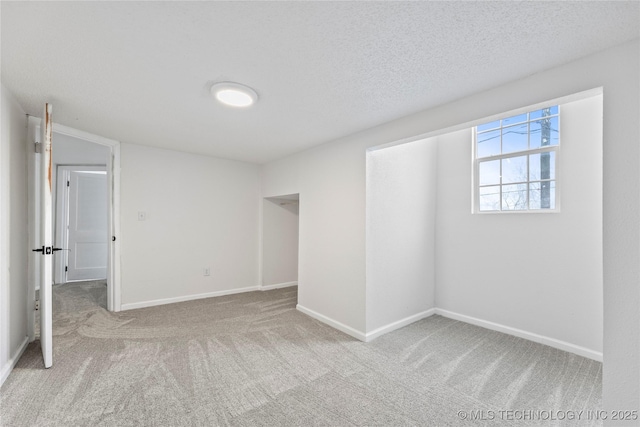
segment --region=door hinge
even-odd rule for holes
[[[70,181],[67,181],[67,187],[71,186],[70,185]]]
[[[65,272],[68,272],[68,266],[65,266]]]
[[[42,153],[42,144],[37,142],[35,142],[34,145],[35,153]]]

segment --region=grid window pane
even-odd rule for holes
[[[555,181],[548,181],[544,182],[534,182],[530,183],[529,196],[529,209],[535,210],[544,209],[555,209],[556,206],[555,201],[556,199],[555,194],[556,190]]]
[[[492,186],[488,187],[479,187],[479,211],[500,211],[500,186]]]
[[[478,205],[476,209],[480,211],[511,211],[556,209],[556,190],[557,148],[559,144],[559,106],[553,106],[485,123],[476,127],[476,148],[475,175],[478,179],[476,185]]]
[[[529,113],[529,119],[532,120],[540,118],[543,116],[544,109],[539,110],[533,111]]]
[[[529,185],[529,209],[541,209],[541,205],[540,200],[541,197],[540,192],[541,187],[540,182],[531,182]]]
[[[558,145],[559,141],[559,126],[558,117],[550,117],[550,118],[534,121],[530,123],[530,148],[533,149],[539,148],[545,146]]]
[[[529,115],[529,120],[534,120],[542,117],[545,116],[557,115],[558,113],[558,106],[553,106],[547,108],[534,111],[530,112]]]
[[[519,115],[510,117],[502,120],[502,124],[503,128],[504,126],[513,125],[511,124],[526,122],[527,120],[527,113],[526,113]]]
[[[500,138],[501,132],[499,130],[480,133],[478,133],[477,138],[477,157],[479,158],[491,156],[495,155],[500,154]]]
[[[483,186],[488,185],[500,184],[500,160],[496,160],[492,161],[481,162],[479,165],[479,185]]]
[[[556,152],[547,152],[534,154],[529,156],[529,181],[536,181],[549,179],[553,180],[556,179]]]
[[[516,157],[512,157],[501,160],[502,164],[502,184],[508,183],[525,182],[527,181],[527,156],[520,156]]]
[[[550,200],[549,209],[556,209],[556,182],[554,181],[549,182],[550,188]]]
[[[502,185],[502,210],[523,210],[527,209],[527,184],[515,184],[511,185]]]
[[[498,128],[500,127],[500,120],[499,120],[491,122],[480,125],[477,126],[477,132],[481,132],[486,130]]]
[[[552,117],[550,120],[551,124],[551,140],[550,145],[558,145],[559,141],[559,119],[556,115],[556,117]]]
[[[506,153],[518,151],[523,151],[528,149],[528,123],[503,128],[502,133],[502,152]]]

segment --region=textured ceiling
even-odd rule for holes
[[[1,29],[2,83],[11,90],[28,114],[40,116],[44,101],[53,102],[55,122],[117,140],[252,162],[263,163],[431,107],[509,82],[640,36],[640,2],[174,2],[1,2]],[[258,104],[248,110],[228,109],[215,102],[207,92],[213,81],[237,81],[255,88],[260,98]]]

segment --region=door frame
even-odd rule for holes
[[[68,248],[68,240],[69,234],[68,230],[70,201],[68,187],[65,183],[69,178],[70,172],[95,171],[107,171],[106,164],[58,164],[56,170],[56,187],[54,199],[54,246],[62,248]],[[58,257],[54,259],[54,283],[57,284],[68,282],[65,267],[69,265],[69,251],[64,250],[58,253]]]
[[[109,199],[109,209],[108,213],[109,235],[117,237],[115,241],[111,241],[108,253],[107,282],[107,310],[117,312],[121,310],[121,260],[120,256],[121,246],[120,195],[120,142],[62,125],[53,123],[53,133],[61,134],[111,148],[106,164]],[[34,143],[39,142],[40,118],[29,116],[28,121],[28,135],[27,142],[29,146],[28,173],[28,178],[29,241],[30,247],[36,247],[38,236],[37,227],[40,209],[40,204],[37,196],[38,184],[34,178],[36,169],[39,165],[39,156],[35,153]],[[27,300],[28,315],[28,333],[30,341],[35,340],[35,297],[36,283],[39,283],[39,264],[41,259],[32,254],[29,258],[29,270]],[[55,151],[55,140],[53,148]]]

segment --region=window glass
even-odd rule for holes
[[[487,123],[477,126],[477,131],[480,132],[491,129],[499,128],[500,126],[500,120],[496,120],[498,121],[495,121]]]
[[[523,151],[528,149],[528,123],[502,128],[502,152],[505,153],[519,151]]]
[[[476,127],[474,173],[477,180],[475,194],[476,211],[527,211],[555,210],[557,205],[556,173],[560,140],[559,115],[559,106],[552,106],[482,124]]]
[[[533,154],[529,156],[529,180],[533,181],[551,179],[555,179],[555,152],[545,152],[543,153]]]
[[[502,164],[502,184],[510,183],[523,182],[527,182],[527,156],[521,156],[517,157],[512,157],[501,160]]]
[[[491,161],[481,162],[479,166],[479,181],[480,185],[489,185],[500,184],[500,160]]]
[[[517,123],[525,122],[528,120],[527,117],[527,113],[519,115],[510,117],[502,120],[502,126],[508,126]]]
[[[515,184],[511,185],[502,185],[502,210],[522,210],[527,209],[527,184]]]
[[[500,144],[501,131],[499,130],[482,133],[477,134],[477,157],[486,157],[498,154],[500,154],[501,149]]]
[[[547,182],[531,182],[529,188],[529,209],[533,210],[546,209],[555,209],[555,194],[556,190],[555,185],[555,181],[549,181]],[[543,196],[547,193],[547,197]]]
[[[558,145],[559,139],[558,116],[539,120],[537,120],[530,123],[530,148],[533,149],[551,145]]]
[[[500,186],[490,186],[486,187],[481,187],[479,190],[479,202],[481,211],[495,211],[500,210]]]

